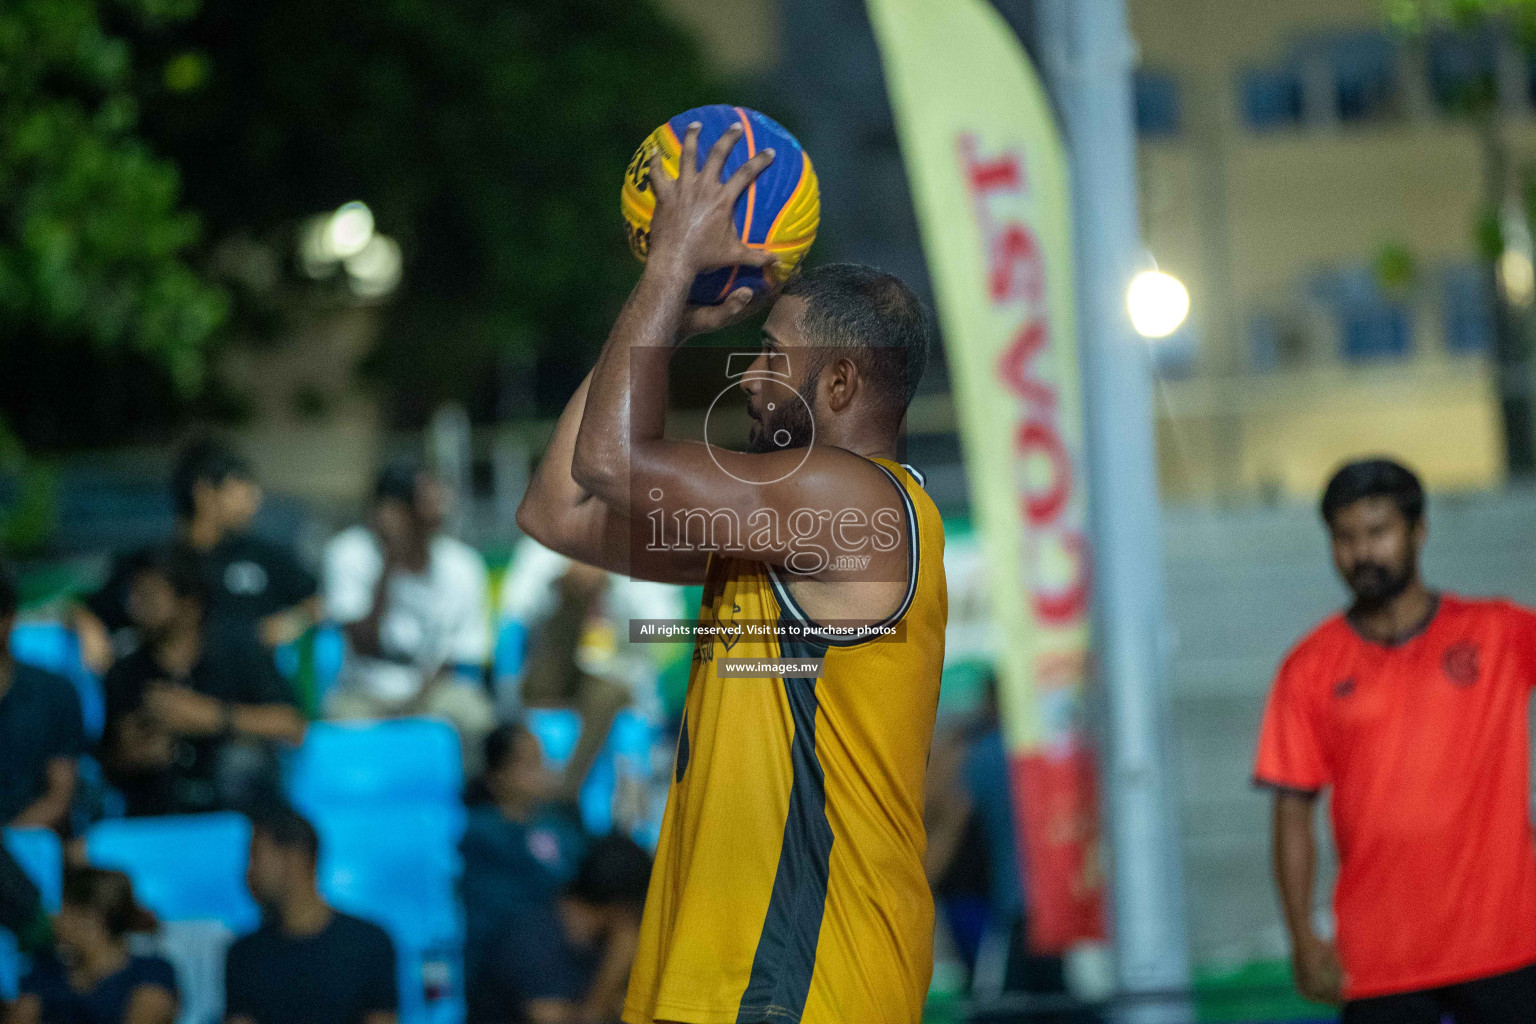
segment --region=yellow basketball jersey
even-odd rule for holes
[[[904,602],[888,622],[897,632],[864,640],[815,636],[805,640],[776,637],[701,638],[696,642],[681,734],[624,1014],[627,1024],[674,1021],[686,1024],[919,1024],[932,969],[933,900],[924,872],[924,781],[940,686],[947,608],[941,518],[914,471],[884,459],[876,460],[901,493],[907,516],[909,579]],[[808,623],[774,569],[761,562],[711,557],[700,613],[700,623]],[[824,656],[823,678],[720,678],[718,657],[795,658]]]

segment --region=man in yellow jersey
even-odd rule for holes
[[[921,303],[898,278],[862,266],[824,266],[792,280],[776,298],[763,328],[763,349],[739,379],[753,424],[747,452],[665,437],[668,361],[682,338],[721,326],[749,311],[752,292],[739,288],[721,307],[689,308],[686,297],[696,273],[723,266],[770,263],[772,255],[746,246],[731,230],[731,206],[773,156],[766,150],[722,183],[721,170],[737,131],[727,132],[699,168],[696,125],[685,134],[679,178],[651,167],[657,201],[646,267],[588,379],[570,400],[519,513],[519,525],[539,541],[578,560],[651,579],[705,584],[684,720],[624,1013],[628,1024],[918,1024],[931,972],[932,898],[923,870],[922,791],[939,690],[947,612],[941,520],[917,473],[896,461],[899,432],[927,356],[931,329]]]

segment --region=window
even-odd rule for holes
[[[1309,290],[1313,298],[1321,303],[1332,313],[1338,328],[1341,356],[1348,361],[1407,358],[1411,353],[1413,328],[1411,312],[1404,303],[1382,289],[1373,270],[1366,266],[1323,271],[1313,281]]]
[[[1137,71],[1134,78],[1134,96],[1137,133],[1142,137],[1167,138],[1178,135],[1181,123],[1178,81],[1170,74],[1159,72]]]
[[[1244,120],[1251,129],[1262,131],[1298,124],[1310,117],[1355,122],[1392,117],[1399,113],[1398,50],[1392,39],[1378,31],[1311,36],[1297,41],[1282,59],[1267,67],[1252,69],[1244,74],[1241,85]]]
[[[1492,30],[1475,33],[1438,33],[1429,39],[1427,54],[1427,71],[1431,96],[1439,110],[1448,113],[1460,113],[1491,101],[1497,93],[1498,37]]]
[[[1373,31],[1321,37],[1298,46],[1298,58],[1304,61],[1320,61],[1327,70],[1333,85],[1333,110],[1340,121],[1347,122],[1361,121],[1393,116],[1397,111],[1397,51],[1392,41],[1382,33]]]
[[[1255,131],[1273,130],[1301,124],[1304,109],[1301,75],[1296,69],[1277,68],[1249,70],[1242,77],[1242,111],[1245,124]]]
[[[1409,354],[1411,335],[1411,318],[1406,307],[1386,301],[1371,300],[1346,304],[1340,311],[1340,322],[1343,339],[1343,354],[1346,359],[1356,361],[1379,358],[1401,359]]]
[[[1453,354],[1475,354],[1491,351],[1494,329],[1485,270],[1474,262],[1446,268],[1442,278],[1442,325],[1446,349]]]

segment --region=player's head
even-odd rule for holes
[[[258,903],[269,909],[280,905],[291,896],[314,890],[320,846],[318,834],[310,822],[292,809],[279,804],[261,809],[254,817],[246,884]]]
[[[248,528],[259,510],[263,496],[248,462],[226,445],[216,440],[205,438],[192,442],[181,453],[173,470],[171,489],[177,517],[184,521],[201,519],[222,533],[238,532]]]
[[[439,532],[446,520],[450,498],[449,492],[437,476],[413,459],[399,459],[386,464],[377,476],[374,492],[374,503],[376,508],[391,504],[399,506],[423,534],[430,536]]]
[[[155,917],[137,904],[129,877],[123,872],[84,866],[70,866],[65,869],[60,910],[55,919],[55,932],[60,944],[70,953],[81,956],[99,952],[122,941],[129,933],[154,931],[156,924]]]
[[[531,808],[537,803],[550,797],[555,781],[545,763],[543,749],[537,737],[523,723],[513,722],[496,727],[485,739],[483,751],[484,772],[470,787],[469,800],[478,803],[490,802],[506,807]]]
[[[925,369],[932,337],[928,314],[918,296],[895,275],[858,264],[832,264],[805,271],[786,285],[764,324],[764,352],[742,383],[753,422],[748,450],[762,452],[807,446],[812,440],[812,428],[822,434],[838,423],[892,432],[898,428]]]
[[[176,630],[199,622],[204,618],[208,604],[208,588],[201,559],[196,553],[179,544],[170,544],[150,550],[136,557],[130,568],[127,613],[134,626],[147,641],[156,642]]]
[[[1408,588],[1418,575],[1418,559],[1426,534],[1424,515],[1425,499],[1421,483],[1413,472],[1391,459],[1373,459],[1350,462],[1336,472],[1325,489],[1319,508],[1329,531],[1335,567],[1360,603],[1369,605],[1388,602]]]
[[[582,858],[575,876],[565,888],[563,894],[568,913],[564,914],[566,927],[579,933],[571,937],[585,945],[617,918],[638,921],[645,902],[652,865],[651,859],[644,849],[623,834],[614,833],[594,841]]]

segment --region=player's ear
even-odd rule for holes
[[[828,408],[834,412],[842,412],[853,402],[863,384],[858,367],[854,360],[844,356],[831,361],[823,371],[822,376],[826,386],[827,402]]]

